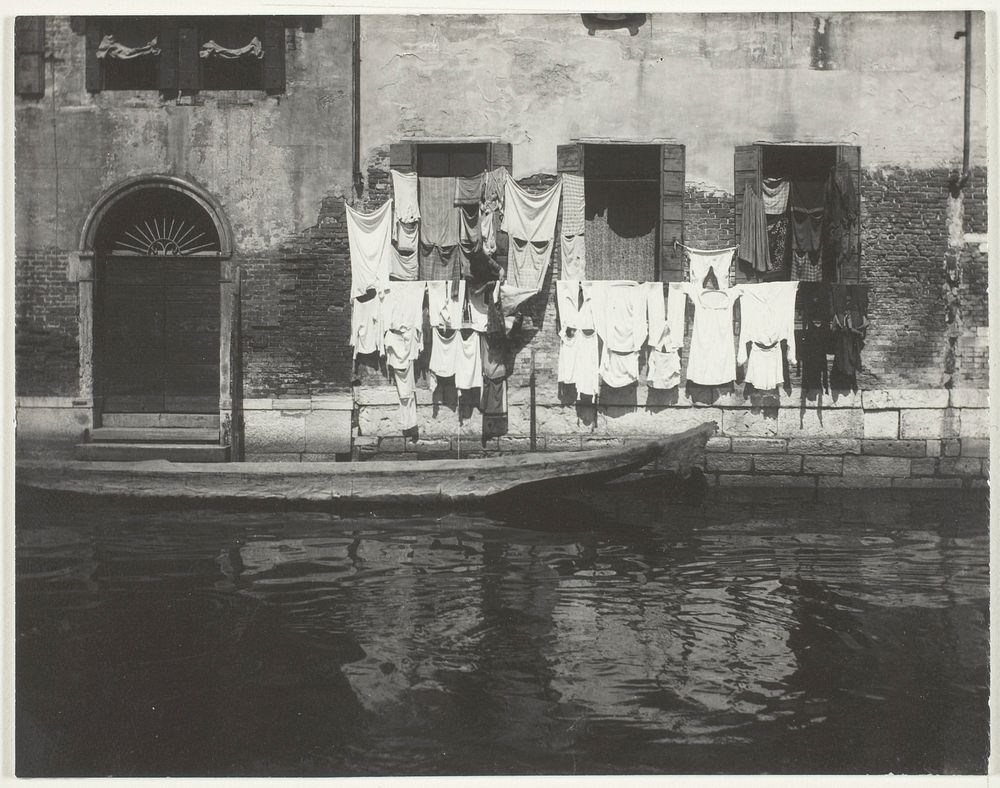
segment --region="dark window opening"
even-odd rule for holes
[[[661,149],[660,145],[588,144],[584,148],[585,225],[587,253],[587,272],[590,279],[620,279],[651,281],[657,279],[658,220],[660,215],[661,171]]]
[[[201,65],[201,87],[208,90],[261,89],[262,83],[264,49],[263,45],[264,33],[262,19],[253,17],[223,18],[199,22],[200,59]]]
[[[160,30],[157,20],[149,17],[108,17],[99,19],[98,48],[97,54],[102,78],[102,88],[107,90],[156,89],[158,82],[159,65],[162,52],[159,38]]]
[[[488,146],[484,143],[458,143],[456,144],[421,144],[418,148],[417,173],[421,177],[473,177],[484,172],[487,167],[488,155]]]

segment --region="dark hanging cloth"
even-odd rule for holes
[[[456,178],[456,182],[454,200],[454,205],[474,205],[478,207],[482,199],[483,193],[483,173],[470,177],[461,176]]]
[[[745,188],[740,230],[740,242],[738,250],[738,258],[748,263],[755,271],[762,273],[774,269],[769,253],[767,217],[763,203],[749,183]]]
[[[418,276],[420,280],[429,281],[452,280],[462,276],[463,267],[468,266],[468,259],[464,256],[458,244],[448,247],[426,244],[421,241],[419,245]]]
[[[483,381],[481,396],[481,410],[483,415],[482,430],[483,441],[505,435],[508,429],[508,419],[505,393],[507,376],[509,371],[506,361],[507,346],[502,317],[498,312],[500,330],[489,331],[480,334]],[[492,312],[497,305],[490,305],[489,328],[495,328]]]
[[[858,220],[860,208],[856,188],[846,163],[840,162],[832,170],[825,186],[824,198],[825,212],[824,219],[823,260],[824,266],[831,280],[841,281],[844,268],[855,252],[855,246],[852,242],[852,233]]]
[[[789,266],[788,262],[789,220],[787,215],[768,217],[767,236],[769,251],[769,258],[775,272],[786,272]]]
[[[830,376],[830,386],[835,389],[857,391],[857,374],[862,368],[861,352],[863,348],[867,329],[868,297],[868,285],[832,284],[831,289],[831,307],[833,315],[832,323],[834,360]]]
[[[821,181],[791,181],[789,195],[789,210],[791,218],[793,250],[815,252],[820,250],[822,245],[822,232],[824,209],[824,195],[825,183]]]
[[[803,321],[829,325],[833,318],[831,307],[831,286],[828,284],[812,282],[800,282],[796,294],[796,302]]]
[[[803,390],[829,392],[829,376],[827,356],[831,350],[832,336],[829,326],[822,326],[812,323],[807,323],[804,329],[795,330],[796,337],[798,358],[801,365],[801,385]]]

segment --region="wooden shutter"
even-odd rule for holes
[[[685,181],[685,146],[676,144],[663,144],[661,149],[660,197],[659,268],[659,277],[662,282],[684,281],[684,256],[682,250],[674,248],[674,242],[683,243],[683,208]]]
[[[39,97],[44,95],[45,78],[44,69],[45,43],[45,16],[19,16],[15,22],[15,49],[16,55],[15,90],[18,95]]]
[[[573,144],[561,145],[557,146],[557,172],[564,173],[576,174],[582,176],[584,175],[584,146],[578,142]]]
[[[86,91],[91,92],[99,92],[102,87],[102,81],[101,64],[97,57],[97,52],[101,39],[101,30],[96,20],[88,20],[86,28],[86,50],[85,75]]]
[[[267,17],[264,22],[263,41],[263,89],[270,93],[280,93],[285,91],[285,26],[283,17]]]
[[[760,196],[762,184],[762,148],[758,145],[736,146],[734,158],[734,194],[735,208],[734,212],[735,220],[735,244],[739,245],[742,216],[742,211],[745,189],[749,184]],[[737,262],[735,276],[735,282],[743,282],[748,280],[747,271]]]
[[[160,49],[160,54],[158,60],[158,89],[162,91],[177,91],[178,79],[178,52],[177,43],[178,31],[176,22],[170,20],[161,25],[158,31],[158,45]]]
[[[488,158],[490,168],[504,167],[510,173],[512,166],[512,145],[509,143],[490,143]]]
[[[860,148],[856,146],[837,146],[837,164],[843,163],[847,165],[854,185],[859,214],[850,232],[851,255],[849,260],[845,261],[841,273],[842,281],[846,283],[860,283],[860,258],[861,252],[860,241],[861,213],[861,183],[860,160]]]
[[[396,170],[400,172],[411,173],[416,171],[417,157],[416,145],[409,143],[394,143],[390,145],[389,158],[389,164],[391,169]]]
[[[180,25],[177,34],[177,89],[184,91],[192,91],[197,90],[201,87],[200,72],[201,65],[199,52],[200,48],[198,29],[196,25]]]

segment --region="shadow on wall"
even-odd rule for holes
[[[637,35],[639,29],[646,21],[648,15],[641,13],[626,14],[622,13],[600,13],[598,14],[581,14],[582,21],[587,28],[589,35],[593,36],[599,30],[608,30],[627,29],[632,36]]]

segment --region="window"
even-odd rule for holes
[[[768,212],[768,244],[773,271],[764,274],[754,271],[743,260],[738,263],[736,279],[740,281],[796,278],[806,281],[835,281],[856,284],[860,278],[860,222],[856,207],[851,220],[837,233],[830,232],[830,218],[825,196],[827,184],[833,177],[848,185],[854,207],[860,206],[860,148],[849,146],[774,145],[758,144],[738,147],[735,152],[734,171],[736,222],[736,244],[740,239],[744,191],[749,185],[761,197],[765,186],[781,188],[788,183],[790,196],[796,189],[809,204],[816,204],[816,220],[813,232],[805,232],[797,239],[792,223],[796,221],[790,208],[795,198],[791,196],[784,212]],[[817,238],[812,245],[803,241],[808,236]],[[805,250],[807,245],[816,247],[814,251]]]
[[[166,92],[207,90],[266,90],[271,93],[284,91],[285,81],[285,29],[287,21],[284,17],[90,17],[86,19],[87,55],[87,89],[92,92],[104,90],[160,90]]]
[[[511,144],[494,142],[471,142],[467,143],[398,143],[390,146],[390,168],[399,172],[415,173],[421,178],[450,178],[473,177],[501,166],[511,173]],[[495,278],[497,269],[488,256],[480,252],[466,253],[460,244],[446,248],[450,253],[439,247],[424,247],[422,243],[418,245],[418,279],[438,279],[461,275],[466,278],[485,279]],[[506,268],[507,243],[505,234],[497,232],[495,263]],[[460,208],[455,207],[455,230],[457,234],[459,225],[458,210],[464,210],[475,213],[475,223],[478,227],[478,205]],[[428,215],[425,206],[425,194],[421,188],[419,196],[422,217]],[[452,271],[452,275],[444,276],[445,271]]]
[[[39,98],[44,94],[45,17],[37,16],[18,16],[15,22],[15,92],[22,97]]]
[[[683,259],[673,243],[683,241],[683,207],[685,146],[673,144],[600,144],[576,143],[561,146],[556,150],[559,172],[583,175],[584,181],[585,211],[585,240],[587,251],[587,275],[590,280],[625,279],[640,281],[679,281],[684,278]]]

